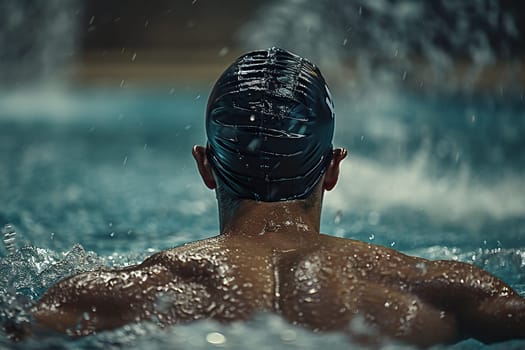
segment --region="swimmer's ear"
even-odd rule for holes
[[[343,148],[337,148],[333,150],[333,156],[329,166],[324,176],[323,189],[329,191],[333,189],[337,183],[339,175],[340,169],[340,164],[343,159],[347,156],[347,150]]]
[[[202,146],[195,145],[192,150],[192,154],[196,162],[198,170],[206,186],[210,189],[216,189],[216,183],[214,178],[212,169],[207,156],[206,148]]]

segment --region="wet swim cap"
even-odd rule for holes
[[[208,156],[215,173],[228,192],[237,198],[250,199],[271,202],[306,198],[313,190],[329,165],[332,155],[332,141],[334,129],[334,116],[332,99],[325,81],[317,67],[307,60],[282,49],[272,48],[267,50],[253,51],[238,58],[222,75],[216,83],[209,98],[206,115],[206,128],[208,140]]]

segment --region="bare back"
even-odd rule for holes
[[[300,236],[277,233],[270,233],[263,236],[222,235],[159,253],[149,258],[140,265],[116,271],[97,271],[73,277],[62,282],[58,290],[47,292],[35,317],[45,324],[51,313],[46,311],[63,297],[63,290],[69,291],[68,303],[61,303],[63,329],[76,323],[84,334],[99,329],[114,328],[126,323],[147,319],[166,324],[186,322],[198,319],[209,318],[224,322],[246,319],[259,311],[270,311],[280,314],[289,321],[317,331],[341,330],[356,338],[371,339],[379,335],[424,346],[436,343],[453,342],[473,332],[462,324],[469,321],[468,300],[489,298],[494,293],[518,298],[512,290],[493,276],[468,264],[441,261],[433,262],[408,256],[387,248],[361,242],[317,234]]]
[[[427,342],[431,343],[452,341],[458,337],[456,324],[454,316],[423,300],[408,290],[408,277],[412,274],[420,274],[425,267],[425,262],[383,247],[322,235],[306,237],[307,242],[284,240],[280,234],[277,238],[261,237],[252,237],[248,240],[238,236],[215,238],[159,254],[150,260],[177,268],[190,269],[192,278],[206,275],[215,277],[205,279],[210,297],[209,304],[216,307],[206,309],[211,311],[204,316],[220,320],[243,319],[260,310],[267,310],[279,313],[288,320],[315,330],[343,330],[353,335],[370,336],[369,328],[363,325],[375,324],[379,333],[403,340],[420,343]],[[421,335],[420,324],[424,324],[430,332]]]

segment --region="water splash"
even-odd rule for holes
[[[46,249],[30,246],[26,246],[14,251],[4,259],[0,260],[0,290],[9,294],[22,295],[31,299],[36,299],[48,288],[59,280],[71,275],[86,271],[90,271],[103,266],[104,260],[92,252],[86,252],[82,246],[78,244],[71,248],[71,250],[64,253],[59,253]]]
[[[24,333],[24,325],[32,322],[31,309],[37,299],[52,285],[62,279],[71,275],[100,268],[103,264],[104,260],[92,252],[86,252],[81,245],[74,245],[71,250],[64,253],[59,253],[49,250],[31,246],[27,246],[17,249],[11,244],[10,254],[0,261],[0,322],[9,333],[8,337],[16,337]],[[10,227],[9,232],[14,232],[11,225],[5,225]]]
[[[470,168],[464,167],[455,174],[449,174],[436,178],[429,176],[430,160],[426,154],[422,153],[409,162],[401,162],[395,166],[356,156],[342,166],[341,184],[348,183],[352,186],[341,186],[335,191],[327,196],[326,205],[334,212],[342,208],[349,210],[373,210],[368,216],[368,223],[372,226],[379,223],[381,212],[402,207],[409,208],[417,208],[421,213],[425,213],[436,222],[460,223],[463,227],[477,230],[492,220],[508,220],[522,217],[525,213],[525,199],[514,194],[520,192],[525,185],[525,181],[521,173],[510,172],[502,173],[498,180],[475,178]],[[349,204],[348,198],[353,198]]]

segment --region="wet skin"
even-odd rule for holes
[[[288,234],[284,232],[273,232],[262,234],[225,234],[155,254],[139,265],[111,271],[100,270],[71,277],[54,286],[44,295],[35,309],[34,316],[39,324],[71,334],[82,335],[142,320],[151,320],[161,325],[180,323],[207,318],[225,322],[248,319],[257,311],[275,312],[290,322],[318,331],[342,330],[357,340],[376,342],[381,339],[393,339],[421,346],[458,341],[466,337],[474,337],[485,342],[525,337],[525,301],[499,279],[472,265],[449,261],[431,261],[406,255],[384,247],[305,231],[304,234]]]

